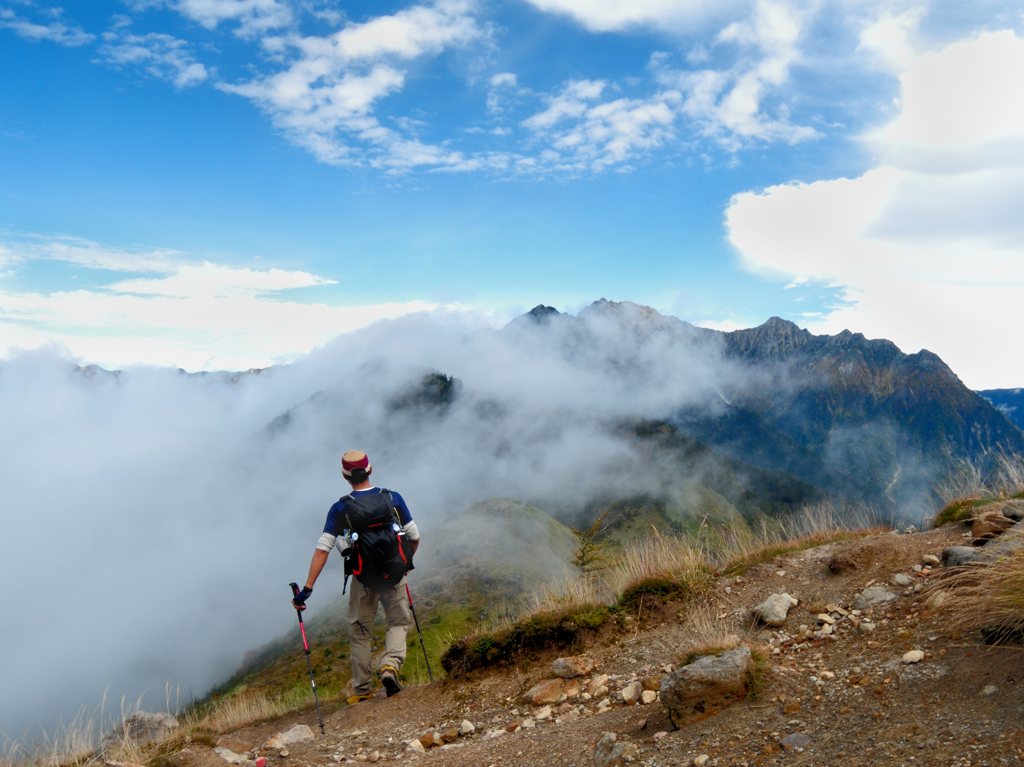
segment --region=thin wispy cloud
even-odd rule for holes
[[[33,41],[48,41],[71,47],[87,45],[95,40],[95,36],[85,31],[78,25],[72,22],[66,22],[63,17],[63,8],[38,8],[32,3],[21,3],[22,7],[32,11],[41,18],[32,18],[16,13],[11,7],[0,7],[0,29],[6,28],[12,30],[20,37]]]
[[[143,72],[149,76],[170,81],[179,89],[198,85],[207,80],[211,74],[204,65],[195,60],[189,43],[166,34],[150,33],[143,35],[132,34],[127,28],[130,22],[126,17],[118,20],[114,28],[102,34],[104,42],[98,50],[99,60],[116,68],[131,67]]]
[[[289,291],[335,285],[337,281],[303,271],[232,266],[194,259],[184,253],[168,250],[132,250],[107,247],[81,239],[22,236],[0,243],[0,269],[7,269],[8,282],[0,282],[0,349],[33,348],[55,342],[92,361],[117,367],[135,361],[197,369],[214,368],[237,369],[271,364],[303,354],[341,333],[383,319],[436,308],[433,302],[413,301],[351,306],[302,301]],[[43,292],[18,288],[12,279],[41,261],[59,262],[84,269],[98,286]],[[118,279],[117,273],[143,275]]]

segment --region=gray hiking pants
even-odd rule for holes
[[[358,695],[369,693],[372,688],[371,649],[371,633],[379,602],[383,604],[387,628],[384,653],[380,660],[380,666],[391,666],[401,672],[406,656],[406,636],[411,620],[405,588],[405,577],[400,581],[398,586],[378,593],[365,587],[358,579],[353,577],[351,584],[348,616],[354,692]]]

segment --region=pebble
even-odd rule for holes
[[[998,687],[995,685],[986,685],[981,691],[981,695],[986,696],[990,696],[996,694],[998,691]]]
[[[706,753],[698,756],[693,759],[693,763],[694,767],[703,767],[708,761],[710,757]]]
[[[925,653],[920,650],[912,650],[902,655],[902,662],[905,664],[912,664],[917,663],[924,659]]]

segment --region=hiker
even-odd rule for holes
[[[369,480],[373,468],[364,452],[353,450],[345,453],[342,459],[342,472],[353,491],[330,507],[325,527],[313,555],[306,584],[292,600],[295,608],[302,611],[333,547],[338,546],[346,560],[345,581],[352,575],[348,614],[354,695],[346,700],[351,705],[373,697],[371,662],[371,633],[379,602],[383,604],[387,624],[384,653],[381,659],[380,679],[389,697],[402,690],[399,677],[406,655],[406,635],[411,620],[405,592],[405,573],[412,568],[412,558],[419,544],[419,532],[404,499],[396,492],[372,486]]]

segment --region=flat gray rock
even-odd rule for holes
[[[796,733],[785,736],[780,743],[786,751],[805,748],[809,744],[811,739],[809,735],[801,733]]]
[[[893,600],[897,598],[896,594],[880,586],[873,586],[866,589],[858,596],[854,605],[855,609],[863,610],[873,606]]]
[[[979,551],[977,548],[968,546],[952,546],[944,549],[941,554],[942,563],[944,567],[956,567],[965,565],[977,559],[979,555]]]

